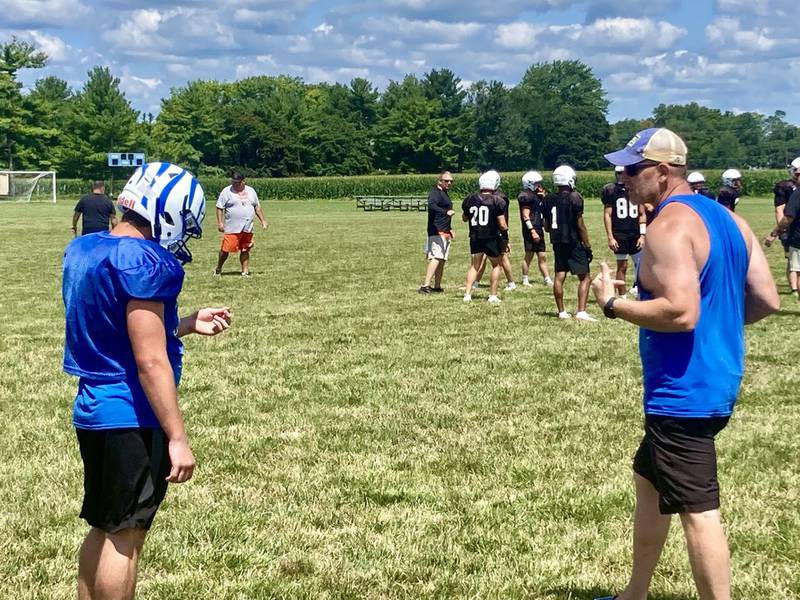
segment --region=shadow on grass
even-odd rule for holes
[[[553,595],[560,600],[594,600],[594,598],[611,596],[619,591],[614,592],[596,587],[589,588],[573,587],[558,587],[546,590],[546,594]],[[648,594],[648,600],[693,600],[693,596],[689,596],[670,594],[656,594]]]
[[[795,317],[800,316],[800,310],[785,310],[781,309],[776,313],[771,316],[780,317]]]

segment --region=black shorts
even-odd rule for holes
[[[645,415],[645,434],[633,462],[633,471],[651,482],[659,494],[659,509],[662,514],[687,513],[697,513],[720,508],[714,436],[728,424],[729,417],[685,418]]]
[[[77,436],[84,465],[84,497],[80,516],[92,526],[114,534],[124,529],[149,529],[158,508],[166,493],[170,464],[167,439],[162,429],[155,428],[144,429],[76,430]]]
[[[615,253],[616,260],[626,260],[628,256],[632,256],[641,251],[638,247],[637,249],[638,237],[632,237],[618,236],[614,236],[618,244],[618,249]]]
[[[503,246],[507,245],[507,243],[502,241],[500,237],[483,239],[479,238],[470,238],[470,250],[471,254],[478,254],[482,253],[492,258],[496,258],[501,255]]]
[[[552,245],[556,272],[569,272],[575,275],[580,275],[589,273],[589,256],[582,244],[579,242],[575,243],[553,243]]]
[[[532,252],[537,253],[542,252],[546,252],[546,246],[544,238],[544,232],[541,230],[535,230],[539,237],[539,242],[534,242],[530,231],[523,224],[522,230],[522,234],[525,252]]]

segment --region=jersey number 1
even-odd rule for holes
[[[470,206],[471,220],[471,224],[473,227],[478,226],[484,226],[488,225],[489,221],[489,208],[486,206]]]
[[[558,228],[557,209],[556,205],[551,208],[551,223],[550,228],[554,230]]]

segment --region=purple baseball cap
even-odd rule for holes
[[[687,165],[687,147],[683,140],[671,130],[664,128],[648,128],[637,133],[628,143],[625,148],[605,155],[606,160],[617,166],[629,166],[647,160],[675,165]]]

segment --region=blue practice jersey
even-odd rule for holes
[[[62,291],[66,315],[66,340],[63,366],[65,371],[80,378],[72,421],[77,428],[97,429],[158,427],[159,423],[141,387],[127,329],[126,308],[131,299],[163,301],[167,349],[177,385],[181,373],[183,346],[177,336],[178,323],[177,298],[183,284],[184,270],[172,254],[155,242],[137,238],[116,236],[103,232],[77,238],[67,247],[64,258]]]

